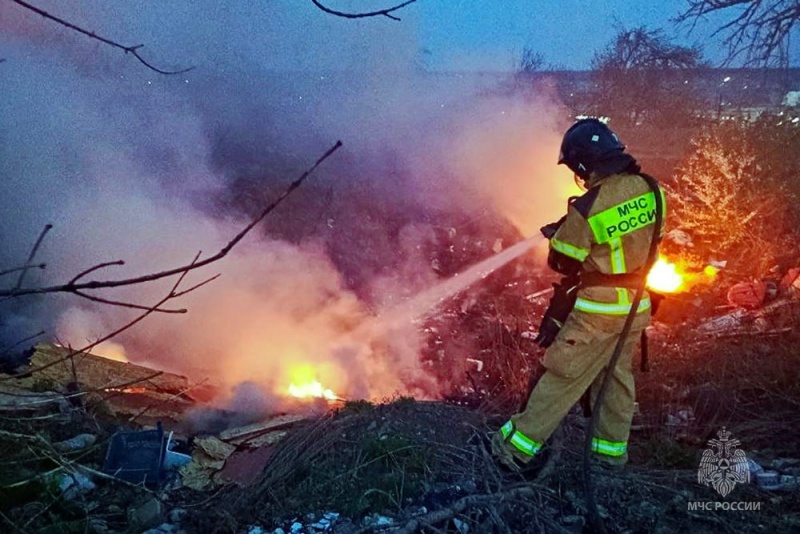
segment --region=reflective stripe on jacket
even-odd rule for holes
[[[610,274],[631,273],[643,267],[647,260],[655,217],[655,195],[641,176],[633,174],[616,174],[602,179],[585,194],[571,203],[566,218],[550,241],[550,246],[552,250],[581,262],[583,271]],[[634,291],[621,287],[588,287],[580,289],[575,309],[585,312],[612,315],[626,315],[630,310]],[[644,312],[651,308],[649,297],[644,295],[637,312]]]

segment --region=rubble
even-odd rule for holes
[[[703,320],[696,329],[697,333],[718,336],[759,335],[763,336],[778,335],[789,332],[794,328],[794,323],[800,311],[800,302],[794,298],[784,297],[773,301],[763,306],[752,309],[741,307],[730,312]]]
[[[77,405],[100,405],[103,413],[116,419],[138,420],[142,424],[153,424],[157,421],[179,422],[185,412],[197,402],[187,395],[194,390],[208,390],[209,385],[192,385],[187,377],[130,363],[119,362],[89,353],[76,353],[68,348],[50,343],[41,343],[31,349],[26,372],[20,373],[12,379],[6,374],[7,380],[0,382],[0,411],[47,411],[55,409],[65,412]]]
[[[90,447],[97,441],[97,435],[83,433],[62,441],[53,443],[53,448],[59,452],[65,452],[76,451]]]
[[[195,439],[191,460],[180,468],[183,484],[188,487],[198,490],[203,490],[232,482],[245,486],[252,482],[270,457],[269,446],[275,444],[287,435],[287,429],[293,425],[304,420],[305,416],[289,414],[281,414],[263,421],[222,431],[216,436],[203,436]]]

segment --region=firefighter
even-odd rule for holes
[[[554,295],[542,322],[537,340],[546,350],[542,363],[546,370],[531,393],[524,410],[512,416],[492,437],[492,450],[497,459],[509,468],[520,470],[532,460],[564,417],[587,391],[594,407],[595,399],[645,271],[656,219],[656,182],[649,175],[645,175],[613,131],[598,119],[583,119],[572,125],[564,135],[558,162],[571,169],[588,189],[584,195],[570,200],[567,213],[561,220],[543,227],[541,231],[549,240],[548,266],[565,277],[555,287]],[[646,291],[642,297],[604,397],[592,442],[592,451],[597,458],[611,464],[622,465],[627,461],[627,450],[635,393],[631,362],[635,347],[651,316],[651,297]]]

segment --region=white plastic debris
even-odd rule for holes
[[[64,452],[80,450],[91,446],[96,442],[97,438],[94,434],[78,434],[72,438],[62,441],[53,444],[54,449],[60,452]]]
[[[780,475],[775,471],[763,471],[756,474],[756,481],[759,488],[765,490],[774,490],[781,489]]]
[[[481,360],[479,360],[471,358],[467,358],[466,361],[472,363],[476,365],[476,370],[477,372],[481,372],[485,363]]]
[[[682,230],[678,229],[674,229],[666,233],[664,239],[672,242],[679,246],[691,248],[691,247],[695,247],[691,236],[686,232]]]
[[[673,427],[685,427],[689,425],[689,423],[695,419],[692,408],[680,410],[674,414],[667,414],[667,420],[666,425]]]
[[[367,517],[365,522],[366,526],[373,527],[378,527],[392,525],[393,521],[391,518],[377,514],[372,515]]]
[[[320,520],[308,526],[313,528],[323,530],[327,530],[331,528],[333,524],[338,518],[340,514],[333,512],[326,512]]]
[[[191,462],[192,458],[190,455],[176,452],[170,449],[174,446],[172,438],[174,433],[170,431],[167,441],[163,463],[163,468],[165,469],[178,468]]]
[[[749,471],[751,476],[751,481],[756,481],[756,478],[759,473],[763,473],[764,471],[763,467],[753,460],[748,458],[747,462]]]
[[[58,484],[62,495],[66,500],[70,500],[74,499],[80,495],[88,492],[94,489],[96,486],[94,482],[86,476],[80,473],[71,473],[69,474],[65,474],[59,479]]]

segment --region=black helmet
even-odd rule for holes
[[[606,124],[595,118],[587,118],[578,121],[571,126],[564,135],[559,156],[558,164],[565,164],[577,175],[583,180],[587,180],[590,174],[595,168],[597,163],[622,153],[625,148],[617,136]]]

